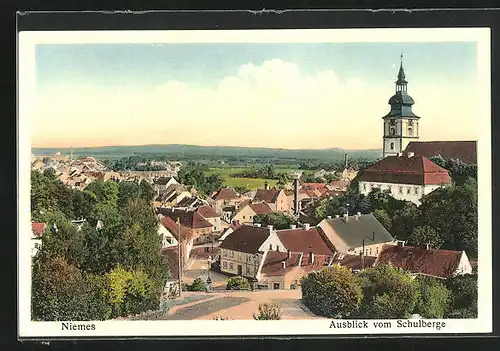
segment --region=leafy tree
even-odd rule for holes
[[[236,185],[235,190],[238,194],[242,194],[246,193],[251,190],[249,189],[244,186],[237,186]]]
[[[277,177],[278,179],[278,180],[277,184],[278,188],[283,189],[289,181],[289,180],[286,174],[284,173],[278,173]]]
[[[184,165],[178,173],[177,180],[182,184],[189,186],[194,186],[199,193],[203,196],[207,196],[216,191],[220,189],[223,185],[224,181],[220,174],[216,173],[206,177],[205,176],[204,172],[207,168],[202,165],[191,162],[189,162],[185,165]]]
[[[378,221],[382,224],[387,231],[391,232],[392,224],[392,219],[389,215],[386,210],[380,209],[378,209],[373,212],[373,214]]]
[[[243,277],[239,276],[228,278],[226,290],[250,290],[251,287],[247,279]]]
[[[362,293],[360,283],[357,277],[347,268],[339,266],[332,266],[309,274],[301,280],[302,296],[302,300],[309,309],[316,314],[327,317],[334,318],[347,318],[357,316],[362,298]]]
[[[327,175],[326,173],[325,179],[327,183],[330,183],[334,181],[334,180],[338,180],[340,178],[334,173],[328,173]]]
[[[263,226],[271,225],[276,229],[289,229],[292,224],[296,223],[294,218],[284,213],[280,212],[273,212],[273,213],[258,215],[254,216],[254,223],[259,223]]]
[[[415,280],[419,287],[420,293],[420,297],[415,307],[414,313],[420,314],[423,318],[443,318],[450,308],[452,293],[443,283],[438,280],[433,278],[420,277]]]
[[[207,285],[206,281],[199,277],[195,279],[192,284],[188,285],[187,288],[188,291],[206,291],[207,289]]]
[[[446,286],[452,291],[452,306],[450,311],[447,316],[447,318],[477,318],[477,313],[478,295],[477,291],[478,287],[477,282],[477,276],[471,275],[460,275],[446,280]]]
[[[414,229],[421,221],[421,212],[417,206],[413,203],[408,201],[404,201],[402,206],[389,213],[392,219],[392,229],[391,233],[401,240],[407,240],[410,236]]]
[[[259,307],[259,315],[255,315],[255,313],[253,316],[255,320],[280,320],[281,318],[281,309],[280,305],[276,304],[260,304]]]
[[[86,192],[94,194],[98,203],[104,204],[108,204],[115,207],[117,206],[118,198],[118,193],[119,191],[118,184],[112,181],[107,181],[97,180],[92,182],[85,188]]]
[[[144,180],[143,180],[139,183],[140,197],[147,202],[152,202],[154,198],[155,194],[155,192],[154,188],[151,184]]]
[[[409,239],[409,243],[418,246],[426,246],[427,244],[432,248],[436,249],[440,248],[443,243],[443,241],[437,232],[431,227],[427,225],[415,227]]]
[[[361,314],[364,318],[387,319],[406,318],[413,312],[419,297],[419,290],[417,285],[410,274],[402,271],[390,265],[380,265],[365,270],[360,273],[361,285],[363,292],[363,300]]]

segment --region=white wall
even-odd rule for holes
[[[464,250],[462,253],[461,258],[456,271],[454,272],[453,276],[460,275],[468,274],[472,274],[473,269],[467,256]]]
[[[386,183],[381,183],[361,181],[359,184],[359,189],[360,193],[364,195],[368,195],[373,188],[380,188],[382,191],[387,190],[391,190],[390,195],[396,199],[401,200],[410,201],[416,204],[417,206],[421,204],[420,201],[423,195],[426,195],[437,189],[441,187],[441,185],[416,185],[408,184]],[[399,192],[401,187],[402,193]]]
[[[282,243],[277,234],[276,231],[273,230],[268,238],[261,246],[258,251],[270,251],[268,250],[274,251],[278,251],[277,249],[278,247],[280,252],[286,252],[286,249],[284,244]],[[272,250],[271,248],[272,245]]]
[[[164,226],[160,224],[159,227],[158,232],[162,237],[162,242],[163,248],[172,247],[170,246],[175,246],[179,243],[178,242],[175,238]],[[168,243],[167,239],[171,239],[171,243]]]

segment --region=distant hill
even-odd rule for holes
[[[290,149],[224,146],[204,146],[177,144],[170,144],[166,145],[117,146],[78,148],[73,148],[73,157],[90,156],[105,158],[115,158],[142,155],[156,155],[169,156],[175,159],[191,159],[195,158],[204,159],[246,158],[255,159],[265,158],[270,159],[311,160],[323,161],[328,160],[342,160],[346,152],[350,158],[362,158],[374,159],[380,157],[382,153],[381,150],[375,150],[371,149],[363,150],[346,150],[338,148],[320,149]],[[71,150],[68,148],[33,148],[32,153],[37,156],[44,156],[53,155],[58,152],[62,154],[69,154]]]

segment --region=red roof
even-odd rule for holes
[[[281,190],[277,189],[258,189],[255,195],[253,200],[256,202],[261,201],[269,203],[273,203],[277,201],[277,198],[280,193]]]
[[[333,263],[354,270],[361,270],[363,267],[362,260],[360,255],[343,255],[345,256],[341,259],[336,258]],[[365,256],[364,259],[364,268],[372,267],[376,261],[376,257],[370,256]]]
[[[373,165],[364,170],[357,180],[362,181],[388,183],[411,184],[425,185],[434,184],[451,184],[451,179],[448,171],[434,163],[425,157],[419,156],[408,157],[406,156],[387,156]]]
[[[345,188],[349,186],[350,182],[347,180],[340,179],[336,180],[333,180],[330,184],[331,186]]]
[[[161,220],[160,218],[160,223],[177,239],[175,240],[179,240],[179,227],[178,225],[174,220],[167,216],[162,216]],[[182,238],[184,239],[188,239],[192,236],[191,235],[181,224],[181,230]]]
[[[220,248],[235,251],[253,254],[257,253],[262,244],[267,240],[270,235],[270,231],[269,228],[265,228],[252,226],[242,225],[227,236],[222,242],[219,247]]]
[[[229,200],[236,199],[238,198],[238,194],[232,189],[228,188],[225,188],[221,189],[212,196],[212,199],[217,201],[218,200]]]
[[[437,249],[426,249],[410,246],[384,245],[376,261],[376,265],[381,264],[390,264],[394,266],[405,270],[415,274],[422,274],[436,277],[447,278],[452,276],[457,269],[462,255],[462,251],[457,251]]]
[[[196,212],[205,218],[214,218],[218,217],[218,216],[214,209],[211,207],[207,205],[206,206],[202,206],[197,209]]]
[[[405,149],[405,153],[412,152],[417,156],[421,156],[430,157],[439,155],[445,159],[457,159],[465,163],[472,164],[477,164],[477,141],[431,141],[429,142],[410,142]]]
[[[268,251],[262,267],[261,269],[261,273],[270,276],[280,276],[285,274],[291,270],[299,265],[301,255],[297,253],[290,253],[290,258],[288,258],[288,252]],[[285,268],[283,268],[283,263],[281,262],[285,262]]]
[[[321,270],[323,268],[328,264],[332,257],[331,255],[319,255],[313,254],[314,259],[312,263],[311,264],[310,255],[308,254],[304,254],[303,253],[301,266],[305,268],[306,272],[309,272]]]
[[[277,232],[279,238],[287,250],[294,252],[305,253],[314,252],[312,253],[323,255],[333,255],[333,253],[327,245],[318,231],[316,227],[311,227],[307,230],[304,228],[295,229],[279,230]]]
[[[179,219],[181,224],[186,227],[194,229],[203,228],[209,228],[213,226],[212,224],[195,211],[181,210],[175,210],[168,208],[157,208],[157,212],[163,215],[163,216],[167,216],[171,218],[174,222]]]
[[[302,183],[302,189],[318,189],[325,188],[326,186],[326,184],[322,183]]]
[[[248,204],[257,215],[266,214],[272,213],[274,211],[267,205],[268,204],[263,202],[261,203],[255,203]]]
[[[32,222],[32,231],[33,235],[37,237],[41,237],[44,233],[46,226],[46,224],[45,223],[37,222]]]

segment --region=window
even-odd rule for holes
[[[369,255],[373,254],[372,253],[372,249],[370,247],[369,251]]]
[[[390,128],[390,135],[393,136],[395,135],[395,128]]]
[[[222,255],[223,257],[227,257],[227,251],[226,250],[222,250]]]
[[[410,126],[410,128],[408,128],[408,134],[409,136],[413,136],[413,130]]]
[[[417,195],[419,194],[419,190],[418,187],[415,187],[414,191],[416,196]]]
[[[403,192],[403,188],[401,185],[399,188],[399,194],[402,194]]]
[[[240,251],[239,256],[239,260],[242,260],[242,254]]]
[[[379,248],[377,246],[376,250],[376,254],[377,256],[379,252]]]
[[[366,190],[367,186],[366,188],[366,183],[363,183],[363,190],[367,191]]]
[[[280,283],[273,283],[273,289],[280,289]]]
[[[232,251],[230,251],[230,258],[233,258],[234,256],[234,252]]]
[[[407,194],[410,195],[411,191],[411,190],[410,186],[407,190]]]
[[[390,149],[393,150],[394,150],[394,142],[391,142],[390,145]]]
[[[230,263],[229,266],[229,268],[231,271],[234,270],[234,266],[233,263]]]
[[[279,245],[276,245],[276,251],[280,251]]]
[[[243,219],[245,219],[246,218],[243,214]]]
[[[222,263],[224,269],[227,269],[227,263],[228,262],[224,261]]]

